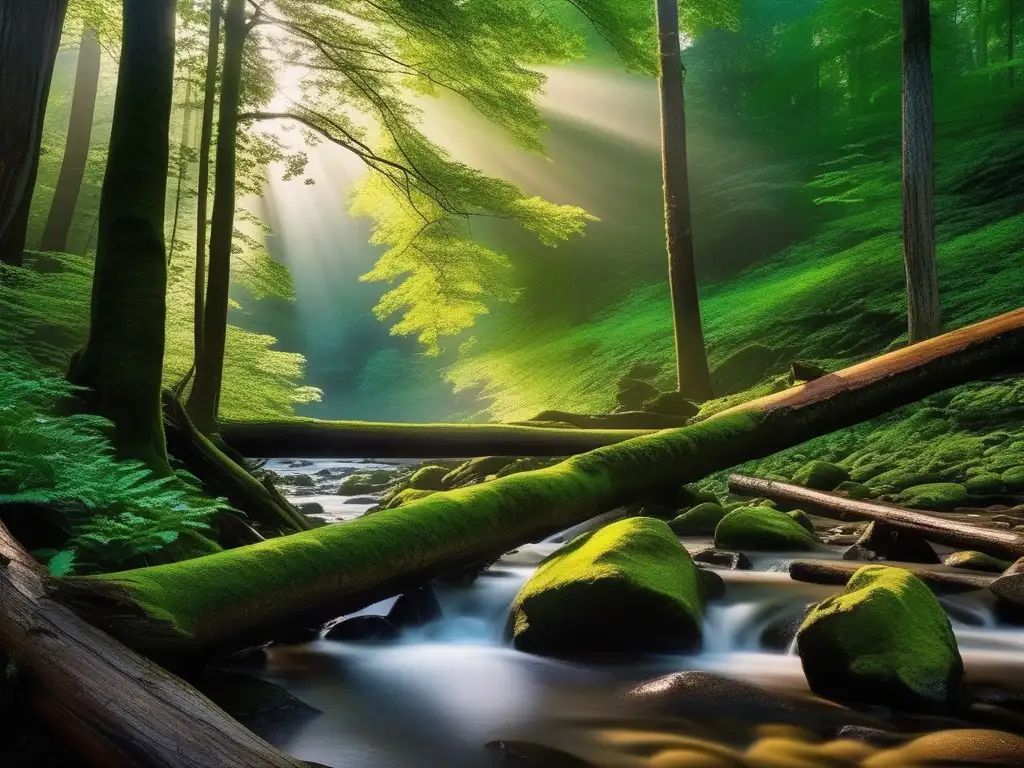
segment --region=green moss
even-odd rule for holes
[[[763,551],[807,551],[815,548],[816,542],[812,534],[798,522],[786,514],[765,506],[742,507],[728,513],[720,522],[715,531],[715,546],[720,549],[744,551],[744,550]]]
[[[998,573],[1002,573],[1010,567],[1012,563],[986,554],[974,551],[963,551],[953,553],[946,557],[942,564],[950,567]]]
[[[1024,464],[1008,468],[1002,473],[1001,478],[1003,484],[1009,491],[1024,491]]]
[[[814,607],[797,632],[797,645],[808,683],[813,691],[828,698],[918,710],[943,710],[955,706],[961,698],[963,666],[951,626],[944,610],[927,586],[905,569],[881,566],[866,566],[856,572],[842,592]]]
[[[981,495],[991,495],[998,494],[1003,491],[1004,484],[1000,475],[984,471],[984,468],[979,468],[982,470],[976,474],[970,473],[968,478],[963,485],[971,496]]]
[[[422,467],[418,470],[409,478],[408,487],[415,490],[432,491],[436,491],[443,490],[443,479],[450,472],[447,468],[439,466],[430,465]]]
[[[699,644],[703,596],[698,569],[665,523],[649,517],[629,518],[580,536],[543,563],[519,592],[512,605],[510,626],[513,642],[519,649],[541,653],[596,651],[659,651],[689,649]]]
[[[964,504],[969,499],[965,486],[955,483],[929,483],[908,488],[895,497],[896,502],[915,508],[934,510],[948,510]]]
[[[402,490],[390,497],[384,506],[385,509],[394,509],[416,501],[419,501],[430,496],[437,491],[417,489],[409,487]]]
[[[813,534],[815,533],[814,525],[807,514],[801,510],[793,510],[785,513],[809,532]]]
[[[849,473],[843,468],[831,463],[816,460],[807,463],[796,472],[793,477],[793,482],[802,486],[818,490],[829,491],[834,489],[840,484],[850,479]]]
[[[692,536],[713,535],[718,524],[727,512],[719,504],[712,502],[704,502],[671,520],[668,525],[677,536]]]
[[[358,495],[381,492],[402,475],[401,471],[391,470],[374,470],[369,472],[353,474],[343,480],[337,491],[339,495]]]
[[[838,485],[834,490],[843,493],[849,498],[858,500],[871,498],[875,495],[871,488],[863,484],[851,481],[846,481]]]

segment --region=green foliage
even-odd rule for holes
[[[57,416],[60,402],[74,395],[74,387],[51,375],[28,357],[0,347],[0,503],[28,502],[57,505],[69,517],[65,521],[72,535],[62,551],[40,552],[55,575],[102,572],[160,560],[160,553],[186,532],[207,533],[211,516],[227,503],[204,496],[196,480],[183,471],[166,478],[157,478],[140,462],[116,460],[108,435],[111,425],[99,417],[87,415]],[[79,502],[82,506],[68,505],[63,502]]]

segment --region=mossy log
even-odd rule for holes
[[[798,506],[817,515],[845,521],[873,520],[895,530],[911,533],[933,542],[949,545],[962,550],[974,550],[997,557],[1013,560],[1024,556],[1024,535],[1015,531],[984,527],[880,502],[853,499],[792,484],[734,474],[729,477],[729,488],[733,493],[770,499]]]
[[[0,643],[32,675],[36,709],[87,765],[106,768],[307,768],[305,763],[285,755],[251,733],[194,688],[86,622],[47,594],[45,572],[0,524]]]
[[[891,353],[791,389],[732,408],[700,423],[640,437],[573,457],[553,466],[431,496],[391,511],[186,561],[94,577],[61,580],[56,589],[91,620],[144,651],[199,650],[248,643],[283,625],[327,620],[505,552],[660,489],[667,490],[736,464],[764,456],[822,434],[862,421],[946,388],[1003,371],[1024,361],[1024,309]]]
[[[231,422],[220,424],[219,435],[227,444],[243,455],[261,458],[285,457],[290,458],[463,458],[492,455],[515,456],[569,456],[609,445],[649,433],[653,430],[617,429],[586,429],[517,424],[449,424],[383,423],[352,421],[330,421],[297,418],[278,422]]]
[[[936,593],[945,594],[986,589],[998,578],[994,574],[948,568],[937,565],[909,564],[901,563],[892,566],[906,570],[918,577]],[[846,585],[856,572],[870,563],[860,562],[824,560],[793,560],[789,567],[790,577],[797,581],[812,583],[836,585]]]

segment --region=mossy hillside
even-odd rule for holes
[[[155,621],[128,622],[135,646],[199,647],[295,613],[347,597],[356,598],[403,573],[427,580],[443,574],[445,569],[512,548],[542,532],[563,529],[657,487],[702,477],[724,462],[723,445],[728,444],[730,453],[758,427],[758,415],[740,412],[684,428],[652,434],[576,456],[554,466],[430,496],[397,509],[384,511],[338,526],[328,526],[184,562],[114,573],[63,585],[70,594],[82,588],[134,603]]]
[[[514,598],[510,620],[510,630],[515,647],[531,652],[638,651],[686,650],[698,646],[704,599],[698,569],[665,522],[651,517],[628,518],[576,538],[542,564]]]
[[[797,633],[797,646],[809,685],[814,692],[829,698],[908,709],[932,711],[950,709],[959,704],[962,694],[963,665],[948,617],[936,598],[922,581],[905,569],[882,566],[866,566],[856,572],[841,593],[815,606],[805,619]]]
[[[810,551],[818,545],[812,533],[791,516],[767,506],[738,507],[725,515],[718,524],[714,533],[715,548],[742,551]]]

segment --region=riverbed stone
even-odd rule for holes
[[[421,626],[442,617],[442,609],[433,590],[428,585],[414,591],[403,594],[395,603],[387,615],[387,620],[397,628]]]
[[[793,483],[812,489],[824,491],[831,491],[844,482],[850,480],[850,476],[847,470],[832,463],[817,460],[813,460],[801,467],[793,476]]]
[[[351,496],[378,493],[384,491],[391,483],[397,479],[398,470],[385,470],[381,469],[363,473],[354,473],[341,482],[337,492],[340,495]]]
[[[694,649],[699,646],[704,593],[700,574],[692,559],[664,521],[646,517],[627,518],[579,536],[542,563],[533,576],[522,587],[513,602],[508,626],[515,646],[521,650],[537,653],[563,653],[597,651],[629,651],[650,652]]]
[[[991,591],[1001,600],[1009,603],[1020,608],[1024,608],[1024,557],[1022,557],[1005,570],[990,586]]]
[[[1013,563],[976,551],[962,551],[949,554],[942,563],[950,567],[997,573],[1001,574],[1010,567]]]
[[[753,567],[748,557],[740,552],[722,550],[711,547],[705,547],[691,552],[692,559],[696,562],[733,570],[748,570]]]
[[[932,547],[920,536],[911,532],[903,531],[877,521],[872,521],[857,540],[843,555],[843,560],[884,560],[915,563],[937,564],[941,561]]]
[[[808,515],[803,511],[798,509],[786,512],[787,515],[794,520],[811,533],[815,534],[815,528],[813,523]]]
[[[377,615],[366,615],[346,618],[335,625],[326,633],[325,639],[334,641],[359,643],[386,642],[397,638],[399,634],[398,628],[393,625],[386,617]]]
[[[735,509],[723,517],[715,530],[714,541],[717,548],[730,550],[775,551],[812,551],[817,545],[815,537],[799,523],[786,514],[766,506],[754,506]]]
[[[930,733],[920,737],[900,747],[877,753],[861,763],[864,768],[929,768],[933,766],[943,766],[949,768],[960,766],[975,768],[983,766],[1002,766],[1006,768],[1024,765],[1024,738],[1002,731],[979,729],[956,729]]]
[[[963,665],[948,617],[936,598],[924,583],[908,571],[900,568],[872,565],[858,569],[841,593],[827,599],[813,608],[797,632],[797,647],[808,683],[813,691],[825,697],[868,704],[878,704],[910,711],[947,711],[959,705],[963,694]]]
[[[727,512],[716,502],[703,502],[670,521],[669,526],[677,536],[698,536],[713,535],[718,524]]]
[[[930,510],[950,510],[967,502],[968,498],[967,490],[961,483],[935,482],[908,487],[894,498],[897,503],[916,508]]]

